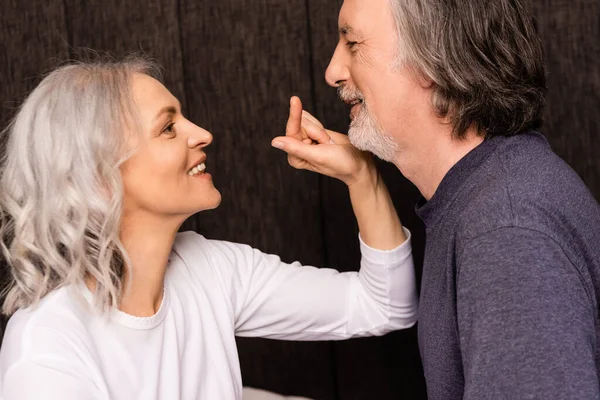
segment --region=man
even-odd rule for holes
[[[600,357],[598,302],[600,294],[600,207],[579,178],[550,148],[544,137],[534,131],[540,126],[546,88],[542,46],[524,0],[345,0],[339,15],[340,39],[325,76],[330,85],[338,88],[341,99],[352,105],[349,135],[352,144],[395,164],[418,188],[424,197],[415,210],[426,224],[427,241],[420,301],[419,341],[430,400],[479,399],[600,399],[598,372]],[[297,130],[277,140],[292,160],[318,158],[327,144],[321,137],[313,147]]]

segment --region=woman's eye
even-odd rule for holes
[[[356,44],[357,46],[357,42],[353,41],[349,41],[345,44],[352,50],[355,46]]]
[[[163,129],[162,133],[172,134],[175,133],[174,128],[175,123],[173,122],[169,124]]]

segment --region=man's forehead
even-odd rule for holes
[[[385,7],[385,4],[390,0],[345,0],[340,10],[338,21],[338,30],[341,36],[351,35],[355,37],[362,37],[370,31],[381,22],[382,6]]]

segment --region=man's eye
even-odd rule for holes
[[[354,41],[348,41],[346,44],[348,47],[349,48],[352,50],[358,43]]]

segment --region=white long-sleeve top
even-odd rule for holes
[[[189,231],[177,236],[165,278],[163,302],[157,313],[150,317],[137,317],[115,310],[104,316],[95,311],[91,292],[84,285],[61,288],[46,296],[36,307],[20,310],[10,319],[0,353],[0,400],[92,400],[173,399],[241,400],[242,384],[235,335],[297,340],[333,340],[380,334],[413,326],[417,315],[417,300],[409,231],[408,240],[393,251],[380,251],[370,248],[361,240],[360,246],[362,255],[360,272],[340,273],[334,270],[283,263],[277,256],[265,254],[246,245],[210,240]]]

